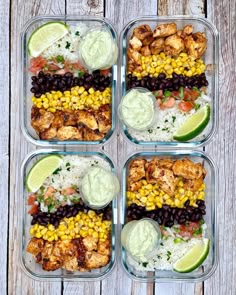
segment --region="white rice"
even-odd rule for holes
[[[91,166],[99,166],[110,171],[111,170],[110,166],[107,161],[97,156],[85,157],[73,155],[67,155],[63,157],[63,161],[60,169],[62,170],[57,173],[59,174],[53,174],[48,177],[43,184],[44,187],[47,188],[52,185],[56,190],[60,190],[75,185],[79,187],[81,183],[83,177],[87,171]],[[68,165],[69,162],[69,167]]]
[[[196,112],[195,109],[193,109],[187,113],[185,113],[179,110],[176,104],[173,108],[168,108],[164,110],[159,110],[157,116],[157,120],[154,126],[148,130],[142,131],[138,131],[128,128],[128,131],[131,136],[137,140],[142,141],[173,141],[173,136],[178,129],[190,116]],[[203,97],[200,97],[194,102],[202,107],[205,106],[208,102],[205,97],[209,100],[208,96],[204,95]],[[198,136],[202,138],[205,136],[207,129],[206,129]]]
[[[169,236],[166,240],[162,240],[161,245],[158,250],[156,256],[149,260],[147,264],[145,263],[140,263],[134,260],[131,256],[127,254],[127,262],[130,266],[135,268],[138,271],[145,271],[166,270],[172,270],[173,264],[179,259],[185,255],[194,245],[199,244],[203,242],[203,238],[191,238],[191,239],[187,241],[183,241],[179,243],[174,243],[174,238]]]
[[[83,23],[79,23],[75,26],[71,26],[69,30],[69,33],[59,40],[52,45],[43,52],[42,55],[45,59],[50,59],[59,55],[64,57],[64,59],[68,60],[71,62],[77,62],[79,57],[79,43],[81,39],[82,36],[87,32],[88,28],[89,27],[85,24]]]

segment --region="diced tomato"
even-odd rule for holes
[[[189,222],[186,226],[186,224],[184,225],[180,225],[180,235],[184,237],[189,237],[193,236],[194,232],[199,229],[200,225],[199,222]],[[197,235],[194,236],[196,237],[201,237],[201,234]]]
[[[153,95],[157,98],[163,98],[163,90],[156,90],[158,91],[153,91]]]
[[[32,215],[37,213],[38,211],[38,205],[34,204],[35,205],[32,205],[31,209],[27,212]]]
[[[179,109],[184,112],[187,112],[194,108],[194,103],[189,101],[183,101],[179,103],[178,106]]]
[[[171,96],[173,96],[175,98],[179,98],[180,93],[178,92],[180,91],[173,91],[171,92]]]
[[[43,69],[44,67],[45,65],[46,67],[47,61],[45,59],[40,56],[39,56],[35,58],[31,58],[30,63],[31,67],[30,65],[29,71],[35,74],[39,71]]]
[[[65,61],[64,64],[64,68],[66,72],[73,70],[79,70],[84,72],[88,72],[87,71],[79,61],[75,63],[72,63],[68,61]]]
[[[62,190],[62,194],[67,196],[70,195],[71,195],[77,192],[76,191],[74,188],[69,187],[67,188],[66,188]]]
[[[44,199],[45,199],[50,196],[52,196],[53,193],[57,191],[54,189],[54,188],[50,186],[47,190],[44,195]]]
[[[49,64],[47,65],[48,71],[56,71],[62,69],[60,67],[55,64]]]
[[[187,88],[184,88],[184,95],[183,99],[186,101],[192,101],[196,99],[200,96],[200,92],[196,90]]]
[[[34,201],[35,202],[37,198],[35,194],[30,194],[28,198],[28,205],[34,205]]]
[[[107,69],[101,70],[100,69],[100,74],[104,76],[107,76],[110,72],[110,68]]]
[[[164,102],[163,101],[160,105],[160,107],[162,110],[168,108],[172,108],[175,104],[175,99],[172,97],[167,98]]]

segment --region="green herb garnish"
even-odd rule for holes
[[[143,262],[142,265],[144,267],[146,267],[148,264],[148,262]]]
[[[184,97],[184,89],[185,88],[181,87],[179,89],[179,97],[182,98]]]
[[[169,90],[165,90],[164,93],[165,98],[166,97],[170,97],[171,96],[171,92]]]
[[[151,133],[154,131],[150,129],[149,130],[148,128],[148,132]]]
[[[198,110],[199,109],[201,105],[199,104],[195,104],[194,107],[195,110]]]
[[[172,116],[173,124],[175,122],[176,118],[176,116]]]
[[[64,57],[60,55],[59,54],[56,58],[57,62],[59,63],[63,63],[64,61]]]
[[[84,74],[84,72],[80,71],[79,70],[78,75],[79,78],[83,76]]]
[[[63,169],[61,168],[57,168],[53,173],[53,175],[55,175],[59,174],[59,172]]]
[[[76,36],[80,36],[80,35],[79,31],[76,31],[75,34]]]
[[[195,230],[193,234],[194,236],[202,234],[203,230],[202,231],[202,227],[198,228],[200,229]]]
[[[71,43],[67,41],[66,40],[66,44],[65,48],[68,49],[70,48]]]

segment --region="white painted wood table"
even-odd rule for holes
[[[236,0],[214,0],[121,0],[36,0],[32,1],[14,0],[1,0],[0,5],[1,32],[0,37],[1,78],[0,83],[1,106],[0,125],[1,130],[0,143],[0,185],[1,195],[0,218],[0,295],[11,294],[79,294],[128,295],[163,294],[167,295],[180,294],[194,295],[199,294],[225,295],[236,294],[236,209],[235,204],[236,152],[236,105],[235,101],[236,83],[236,22]],[[123,272],[118,264],[110,277],[100,282],[89,283],[61,282],[43,282],[33,281],[24,274],[18,263],[18,250],[17,235],[19,226],[18,211],[18,203],[21,199],[17,185],[20,164],[25,155],[36,148],[27,142],[20,131],[19,120],[20,101],[19,96],[19,85],[21,77],[21,70],[19,65],[20,49],[20,33],[25,22],[34,15],[51,14],[95,15],[104,16],[111,20],[119,33],[124,25],[130,20],[140,15],[161,15],[194,14],[206,16],[215,24],[220,32],[221,45],[220,54],[220,115],[219,130],[213,141],[204,149],[214,158],[220,169],[220,188],[217,204],[218,208],[219,236],[219,266],[214,276],[203,283],[193,284],[178,284],[142,283],[132,282]],[[120,153],[129,153],[134,147],[127,144],[119,133],[117,137],[103,148],[118,161]]]

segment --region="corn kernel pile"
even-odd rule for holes
[[[206,67],[202,59],[198,59],[194,60],[194,58],[190,56],[186,53],[181,53],[176,57],[171,57],[167,56],[164,52],[157,55],[145,56],[141,56],[141,66],[142,70],[133,72],[132,75],[136,76],[137,78],[141,78],[145,76],[157,77],[161,73],[165,73],[167,76],[167,78],[171,78],[173,73],[180,74],[190,77],[194,75],[203,73],[205,71]]]
[[[204,200],[205,194],[204,190],[206,185],[203,183],[197,192],[193,192],[189,190],[185,190],[183,187],[183,181],[181,180],[178,182],[174,196],[171,196],[160,190],[158,184],[148,184],[146,180],[142,180],[143,186],[136,192],[127,191],[127,205],[129,206],[133,203],[137,204],[138,206],[142,206],[146,208],[146,210],[153,210],[157,208],[162,208],[163,205],[168,205],[172,207],[184,208],[184,204],[188,199],[190,202],[190,206],[197,207],[196,200]]]
[[[102,220],[102,214],[98,215],[92,210],[89,210],[88,213],[80,212],[74,217],[67,218],[63,218],[60,222],[58,227],[56,229],[51,223],[47,226],[43,226],[38,224],[33,225],[30,229],[31,236],[38,238],[42,238],[48,241],[52,241],[60,239],[63,240],[70,240],[81,237],[91,236],[97,238],[103,243],[108,237],[111,230],[111,221],[106,220]]]
[[[76,110],[81,110],[89,108],[96,110],[98,110],[101,105],[108,104],[111,102],[111,88],[107,87],[102,93],[98,90],[96,91],[91,87],[87,92],[83,86],[75,86],[70,90],[62,92],[60,91],[55,91],[47,92],[43,94],[38,98],[34,96],[32,97],[32,101],[34,105],[38,108],[43,108],[50,112],[56,112],[56,110],[63,110],[67,109]]]

